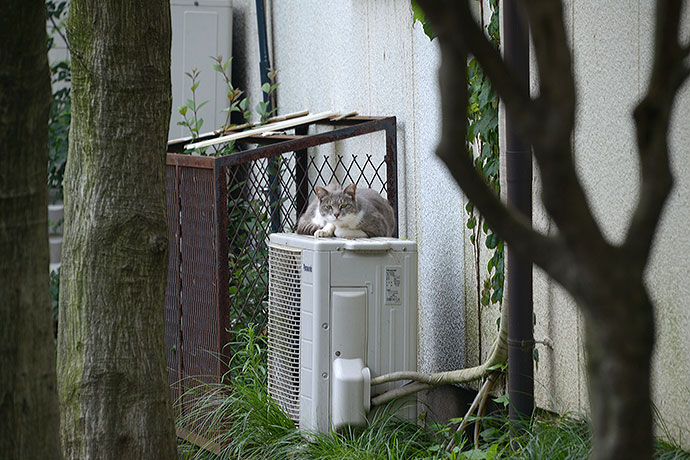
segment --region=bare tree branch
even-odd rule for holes
[[[527,0],[522,2],[529,24],[538,24],[538,27],[531,27],[530,31],[537,63],[537,71],[539,79],[538,107],[546,113],[542,118],[543,124],[532,140],[532,145],[554,146],[560,144],[561,139],[569,139],[574,122],[575,104],[575,89],[571,61],[571,56],[565,33],[562,2],[553,0]]]
[[[534,106],[534,102],[530,98],[529,93],[516,83],[513,73],[504,62],[499,52],[486,38],[484,32],[476,22],[473,17],[466,1],[448,0],[444,1],[426,0],[419,0],[419,4],[423,7],[425,12],[434,23],[434,29],[439,36],[443,38],[455,52],[464,54],[471,53],[477,58],[486,74],[490,78],[493,87],[507,106],[528,108]],[[522,130],[538,131],[543,121],[533,116],[537,112],[529,110],[520,120],[520,125]]]
[[[527,0],[522,2],[530,27],[539,80],[539,92],[534,109],[542,113],[543,123],[536,132],[527,132],[527,142],[533,146],[534,156],[538,164],[542,182],[541,197],[545,208],[554,221],[573,255],[595,265],[595,256],[611,249],[606,242],[588,204],[585,192],[576,173],[571,142],[576,101],[574,80],[570,51],[567,40],[561,2],[550,0]],[[518,119],[523,117],[524,108],[519,107],[513,109]]]
[[[568,255],[562,239],[544,235],[532,229],[531,222],[519,213],[505,206],[477,173],[470,158],[465,151],[467,93],[466,72],[466,54],[463,47],[457,44],[460,39],[453,41],[448,37],[458,35],[458,30],[447,31],[448,24],[444,22],[445,26],[436,28],[443,57],[439,75],[442,97],[442,135],[437,154],[444,162],[454,178],[469,199],[480,211],[493,230],[507,242],[509,246],[550,273],[561,283],[565,282],[569,264],[562,259]],[[465,25],[469,29],[478,30],[465,2],[460,2],[464,7],[453,4],[457,16],[468,15],[468,20],[474,25]],[[487,46],[479,47],[488,53],[498,54],[479,30],[480,37],[476,43],[482,42]],[[451,15],[447,13],[438,20],[446,22]],[[495,65],[506,72],[505,63]],[[466,21],[457,19],[451,23],[457,25]],[[429,8],[438,8],[438,4],[432,3]],[[527,111],[526,117],[535,111]]]
[[[637,133],[638,154],[640,159],[641,183],[640,197],[629,227],[624,246],[642,271],[647,261],[664,204],[673,186],[673,177],[670,169],[667,134],[674,100],[678,91],[688,77],[690,71],[683,61],[690,52],[690,47],[683,47],[679,42],[679,24],[683,4],[683,0],[658,0],[657,7],[653,64],[646,95],[634,111]]]

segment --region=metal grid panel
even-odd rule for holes
[[[218,342],[219,329],[224,320],[217,317],[217,307],[218,301],[216,288],[217,270],[217,250],[215,242],[215,218],[214,211],[215,195],[213,171],[208,169],[190,168],[180,168],[179,180],[181,236],[181,262],[180,266],[182,286],[181,297],[182,310],[180,323],[182,363],[184,377],[193,376],[203,381],[213,382],[218,380],[219,357]]]
[[[335,129],[325,132],[307,133],[314,125],[295,127],[295,135],[258,138],[249,141],[267,145],[217,158],[169,153],[167,157],[166,184],[170,249],[165,315],[168,370],[173,398],[177,398],[197,380],[217,383],[225,370],[225,359],[220,356],[229,339],[228,331],[251,324],[263,329],[268,324],[269,256],[265,241],[270,232],[294,230],[298,216],[306,207],[316,185],[326,185],[334,180],[345,185],[352,182],[386,194],[397,216],[397,163],[395,118],[354,117],[337,122],[323,122]],[[385,157],[381,163],[371,155],[342,156],[332,155],[325,157],[310,154],[309,148],[379,131],[385,131]],[[272,365],[292,369],[297,361],[274,358]],[[299,339],[298,316],[288,328]],[[193,404],[193,397],[186,397],[180,411]],[[169,145],[169,152],[182,152],[181,145]],[[296,376],[288,371],[285,378],[294,385]],[[288,295],[283,300],[295,303],[295,298]],[[298,304],[292,306],[292,314],[299,311]],[[294,405],[290,416],[295,419]]]
[[[267,145],[217,158],[171,154],[167,156],[166,186],[170,243],[169,273],[166,291],[166,349],[170,382],[174,398],[185,390],[180,381],[192,378],[218,382],[225,369],[225,359],[220,356],[228,340],[228,331],[251,324],[263,329],[268,321],[268,249],[265,242],[270,231],[294,231],[298,216],[306,207],[316,185],[325,185],[335,180],[343,185],[352,182],[387,194],[397,216],[397,183],[396,126],[394,117],[380,118],[356,117],[331,124],[333,131],[308,134],[309,126],[296,127],[294,136],[252,139],[257,143]],[[310,148],[378,131],[385,131],[385,159],[380,163],[370,155],[320,157],[309,153]],[[183,145],[169,145],[169,152],[182,151]]]
[[[178,316],[180,304],[180,279],[179,263],[180,257],[179,232],[180,228],[179,199],[177,185],[177,167],[169,165],[166,168],[166,198],[169,244],[169,258],[165,300],[165,341],[168,376],[171,388],[172,402],[178,401],[180,394],[180,382],[181,376],[178,355],[179,341],[179,320]]]
[[[268,348],[268,385],[269,393],[295,423],[299,423],[300,357],[301,271],[301,251],[290,248],[270,246],[269,251],[270,276],[269,283]]]

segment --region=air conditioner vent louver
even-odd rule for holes
[[[301,278],[301,250],[293,248],[269,245],[269,308],[268,325],[270,338],[268,352],[268,379],[269,393],[297,425],[299,423],[300,393],[300,328]]]

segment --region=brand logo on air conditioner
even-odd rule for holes
[[[308,272],[312,272],[312,267],[305,264],[303,264],[303,271]]]

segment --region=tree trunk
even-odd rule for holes
[[[0,416],[3,425],[0,431],[0,456],[4,459],[60,459],[58,431],[59,427],[55,367],[55,348],[50,310],[47,203],[48,119],[51,92],[47,56],[45,24],[45,2],[36,0],[22,2],[4,2],[0,8],[0,171]]]
[[[113,0],[71,0],[67,31],[72,55],[72,118],[69,152],[65,178],[65,220],[58,345],[58,381],[61,412],[63,451],[66,459],[176,459],[176,440],[164,355],[164,297],[167,261],[167,238],[164,181],[166,142],[171,104],[170,73],[171,26],[168,0],[127,1]]]
[[[650,364],[654,341],[654,320],[653,307],[641,283],[637,286],[627,286],[624,291],[619,291],[618,298],[609,298],[607,305],[585,306],[585,336],[588,383],[593,435],[593,450],[591,458],[596,460],[624,458],[652,458],[653,448],[653,434],[650,392]]]

